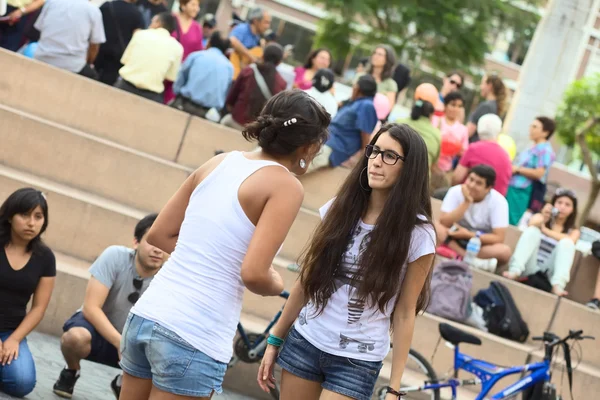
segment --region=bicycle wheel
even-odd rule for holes
[[[428,361],[419,353],[412,349],[410,349],[402,385],[403,387],[414,386],[421,386],[426,382],[437,381],[437,375],[435,371]],[[410,392],[402,399],[413,400],[440,400],[440,390],[438,389],[419,392]],[[385,400],[386,391],[384,386],[377,390],[377,398],[381,400]]]

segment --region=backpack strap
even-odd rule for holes
[[[258,69],[256,64],[254,63],[250,65],[250,67],[253,71],[256,82],[262,94],[268,102],[268,100],[273,96],[270,90],[269,89],[267,84],[262,75]]]

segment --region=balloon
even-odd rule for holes
[[[380,93],[377,93],[374,98],[373,103],[378,119],[381,120],[385,119],[389,114],[391,110],[391,106],[388,98],[384,95]]]
[[[459,154],[462,148],[462,143],[458,140],[452,137],[448,137],[452,135],[442,136],[441,146],[440,151],[442,155],[447,156],[453,157]]]
[[[512,137],[509,136],[505,134],[500,134],[497,139],[498,143],[501,147],[505,149],[509,156],[511,161],[514,160],[515,156],[516,156],[517,150],[515,142]]]
[[[439,102],[439,93],[436,87],[429,83],[424,83],[417,86],[415,91],[414,98],[416,100],[421,100],[430,102],[435,108]]]

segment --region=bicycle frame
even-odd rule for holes
[[[267,346],[267,338],[270,331],[280,318],[285,304],[276,314],[262,333],[259,340],[251,343],[245,330],[240,321],[238,324],[237,329],[240,336],[249,350],[248,355],[252,360],[262,357],[263,353]],[[239,361],[235,355],[229,363],[228,368],[232,367]],[[279,296],[287,300],[289,297],[289,292],[283,291]]]
[[[508,376],[525,372],[529,372],[528,375],[511,385],[505,388],[490,398],[492,400],[501,400],[513,395],[521,392],[537,383],[549,380],[551,367],[550,362],[545,360],[541,362],[508,368],[503,368],[482,360],[475,359],[460,352],[459,346],[455,346],[454,363],[455,371],[463,370],[476,376],[478,379],[468,380],[461,380],[453,378],[441,383],[426,384],[420,387],[412,387],[402,388],[402,390],[408,392],[432,390],[446,388],[451,388],[452,392],[452,398],[457,400],[457,387],[481,384],[483,389],[476,398],[476,400],[482,400],[487,396],[498,381]]]

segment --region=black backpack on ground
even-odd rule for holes
[[[480,290],[474,298],[475,303],[481,307],[484,311],[484,318],[486,321],[489,332],[508,339],[517,341],[522,343],[526,341],[529,335],[529,330],[525,321],[523,320],[511,294],[507,287],[498,281],[492,281],[489,288]]]

